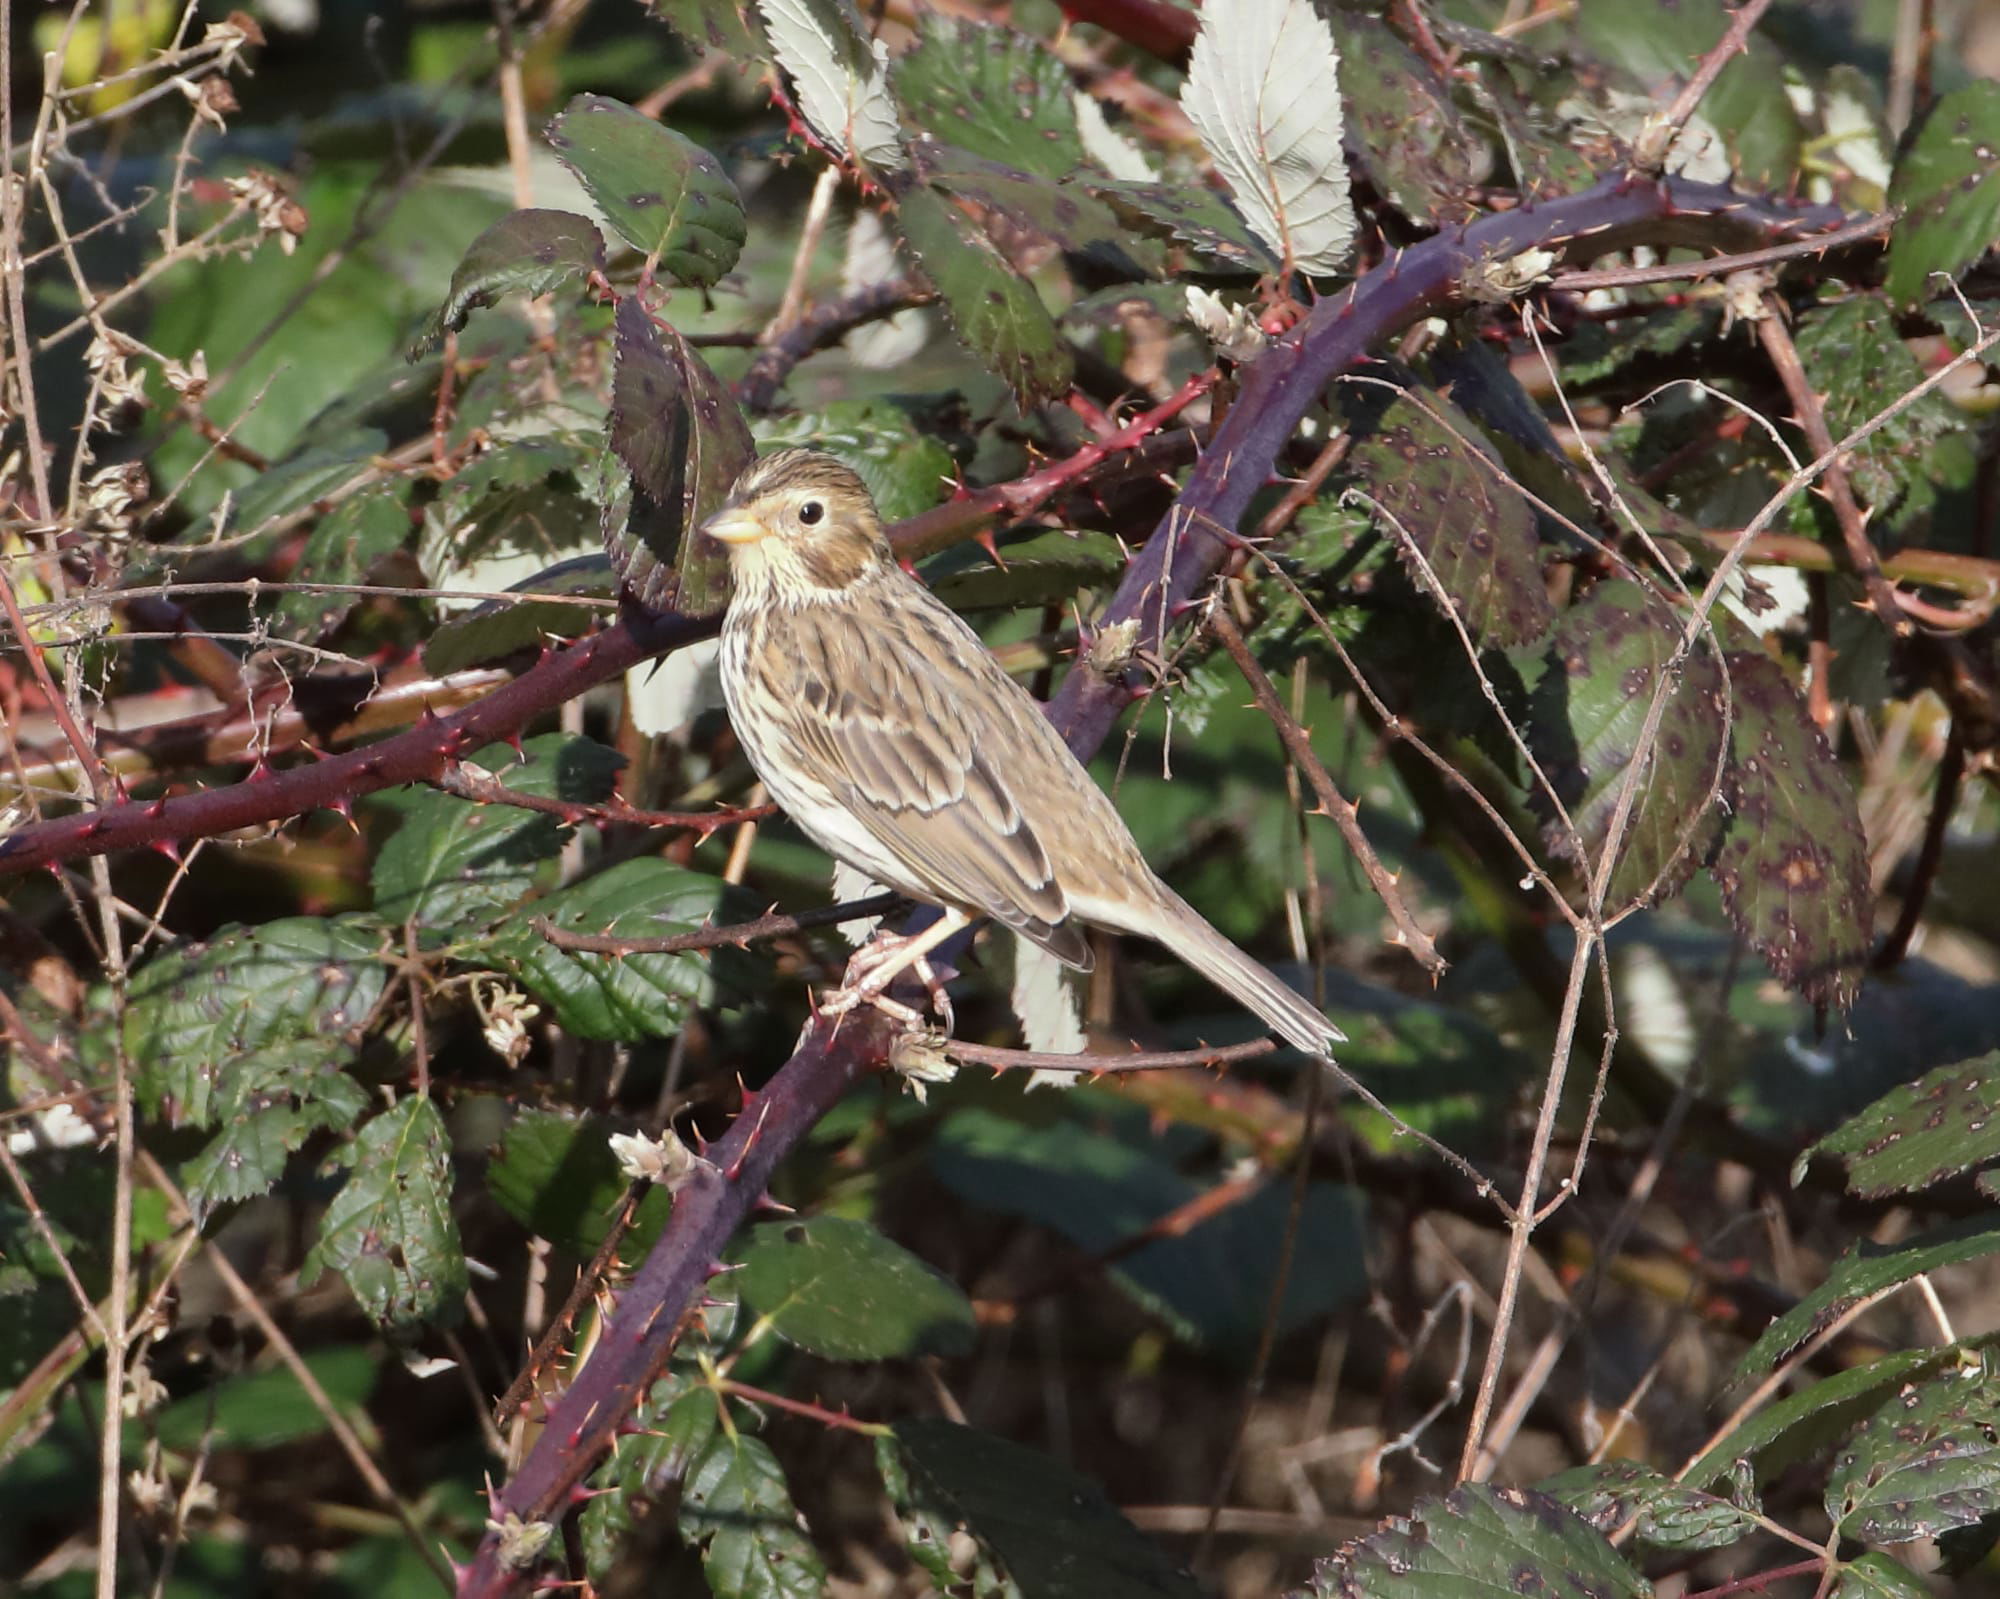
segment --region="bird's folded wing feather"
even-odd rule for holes
[[[1043,846],[1017,800],[1018,786],[1047,780],[1039,726],[1024,740],[1011,723],[1021,709],[1040,722],[1040,713],[957,618],[925,595],[917,608],[896,607],[894,626],[874,627],[869,616],[798,618],[794,737],[820,777],[872,837],[947,902],[978,911],[1029,937],[1072,965],[1088,966],[1090,954]]]

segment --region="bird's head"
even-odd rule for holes
[[[817,451],[795,448],[777,451],[752,463],[738,478],[723,506],[702,524],[702,530],[727,547],[738,588],[762,586],[794,604],[835,597],[884,563],[894,563],[873,499],[859,475],[833,457]]]

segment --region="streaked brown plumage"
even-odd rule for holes
[[[1079,923],[1150,936],[1248,1007],[1291,1044],[1318,1054],[1343,1036],[1303,998],[1225,939],[1153,874],[1113,805],[1063,743],[1030,695],[998,666],[973,630],[895,562],[867,488],[852,471],[826,454],[793,448],[762,458],[743,473],[724,507],[704,527],[730,550],[734,592],[723,630],[720,676],[737,734],[774,798],[817,843],[890,888],[947,910],[940,937],[981,916],[1001,922],[1075,968],[1089,969],[1092,957]],[[888,968],[916,961],[933,938]]]

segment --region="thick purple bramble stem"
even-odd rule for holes
[[[148,802],[117,805],[23,827],[0,839],[0,876],[87,856],[185,841],[328,808],[346,813],[354,797],[386,787],[430,780],[457,759],[459,752],[503,738],[526,723],[655,655],[715,633],[720,620],[661,615],[632,617],[548,659],[490,695],[444,718],[431,713],[409,730],[363,748],[277,771],[259,765],[244,782]]]
[[[1604,254],[1636,242],[1727,246],[1772,242],[1772,234],[1820,231],[1847,220],[1837,208],[1760,200],[1721,186],[1677,179],[1637,180],[1620,174],[1576,196],[1488,216],[1411,246],[1356,282],[1350,291],[1321,300],[1298,325],[1246,368],[1234,404],[1203,453],[1180,496],[1132,564],[1099,623],[1137,619],[1142,650],[1161,647],[1160,617],[1174,615],[1208,583],[1229,551],[1235,526],[1299,423],[1332,381],[1399,329],[1457,303],[1467,275],[1535,248]],[[1047,710],[1074,749],[1095,750],[1127,699],[1122,686],[1094,673],[1072,672]]]

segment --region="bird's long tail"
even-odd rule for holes
[[[1129,907],[1113,924],[1154,939],[1262,1019],[1272,1031],[1297,1048],[1324,1057],[1332,1043],[1344,1041],[1345,1035],[1305,998],[1229,941],[1183,900],[1160,883],[1157,913],[1136,918]],[[1093,915],[1092,920],[1110,921],[1108,917]]]

